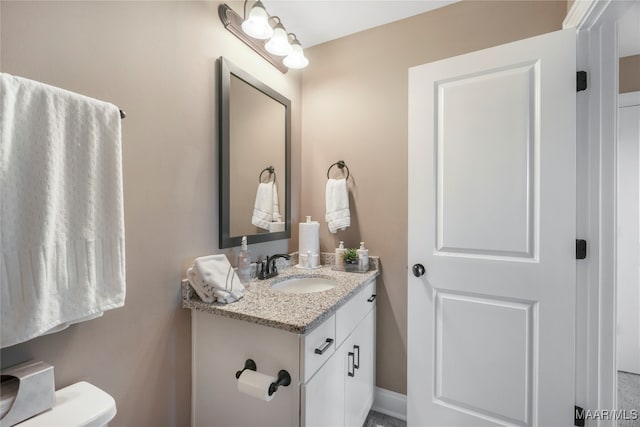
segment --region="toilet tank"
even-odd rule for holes
[[[20,427],[50,427],[54,426],[75,427],[105,427],[109,421],[113,419],[117,412],[115,401],[112,396],[95,386],[87,382],[78,382],[55,392],[56,403],[53,408],[47,411],[16,425]]]

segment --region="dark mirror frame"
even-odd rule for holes
[[[285,222],[285,231],[247,235],[248,244],[286,239],[290,239],[291,233],[291,103],[289,99],[283,96],[265,84],[233,64],[226,58],[220,56],[219,66],[219,132],[219,249],[240,246],[242,236],[230,236],[230,143],[230,87],[231,75],[233,75],[281,104],[285,107],[285,208],[284,212]],[[247,196],[253,198],[255,193]]]

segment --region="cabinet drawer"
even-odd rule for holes
[[[324,364],[335,351],[336,347],[335,339],[336,327],[336,319],[334,314],[310,333],[302,337],[301,344],[301,353],[302,357],[301,372],[302,382],[305,382],[312,377],[315,372]]]
[[[375,305],[376,282],[373,280],[366,285],[342,307],[336,312],[336,346],[339,346],[345,340],[358,324]]]

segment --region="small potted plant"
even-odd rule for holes
[[[356,264],[358,263],[357,250],[354,248],[350,248],[352,249],[347,249],[343,255],[343,259],[345,262],[345,264]]]

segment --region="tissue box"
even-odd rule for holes
[[[31,361],[10,367],[1,371],[0,382],[1,398],[0,427],[6,427],[12,426],[26,419],[52,408],[55,404],[54,367],[40,361]]]

